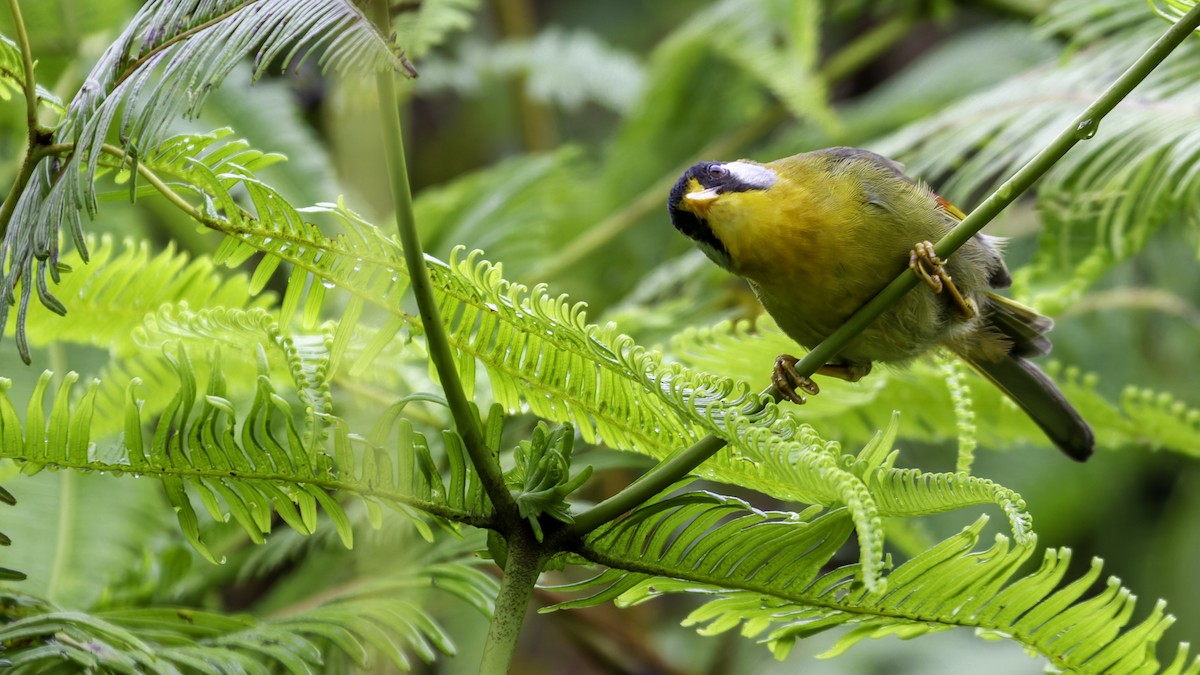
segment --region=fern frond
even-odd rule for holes
[[[219,275],[211,258],[177,253],[170,244],[164,251],[152,256],[148,242],[127,239],[120,250],[108,236],[89,243],[95,251],[91,263],[83,265],[76,250],[65,258],[73,270],[62,277],[59,289],[75,299],[77,316],[69,321],[48,311],[31,310],[27,325],[28,341],[35,346],[57,343],[73,343],[106,348],[113,358],[101,374],[96,401],[98,415],[91,429],[92,438],[105,439],[121,429],[126,401],[126,384],[135,376],[141,379],[147,395],[143,415],[158,412],[173,395],[179,381],[160,351],[167,341],[182,341],[202,351],[215,344],[227,346],[226,358],[244,367],[229,367],[232,391],[246,393],[254,388],[255,356],[251,343],[265,347],[274,374],[292,377],[305,404],[321,412],[328,410],[328,383],[318,384],[302,372],[320,366],[303,358],[313,340],[323,343],[329,336],[321,332],[285,335],[264,309],[275,302],[273,293],[253,295],[252,280],[243,274]],[[201,377],[208,371],[201,362]]]
[[[708,635],[740,627],[743,635],[763,641],[781,659],[798,639],[842,625],[852,627],[827,655],[837,654],[865,638],[892,635],[908,638],[956,627],[972,627],[1017,642],[1063,668],[1081,672],[1128,673],[1159,672],[1153,649],[1174,618],[1164,614],[1161,601],[1140,623],[1130,625],[1135,598],[1113,578],[1102,593],[1084,598],[1101,573],[1099,560],[1081,578],[1062,586],[1070,559],[1069,549],[1046,550],[1042,568],[1023,576],[1017,572],[1035,551],[1034,542],[1012,545],[1001,535],[988,550],[975,550],[986,517],[900,566],[888,575],[886,589],[874,589],[856,582],[857,564],[829,569],[830,561],[852,532],[846,509],[797,514],[758,511],[730,498],[693,492],[651,503],[590,535],[578,553],[611,569],[594,578],[557,589],[592,593],[545,610],[589,606],[612,600],[623,607],[670,593],[692,593],[714,598],[683,620]],[[1185,645],[1169,672],[1200,673],[1200,658],[1188,664]]]
[[[1200,134],[1195,112],[1200,106],[1195,63],[1200,47],[1189,40],[1100,123],[1086,124],[1077,133],[1095,141],[1078,145],[1052,168],[1038,188],[1038,204],[1046,222],[1033,265],[1016,273],[1017,287],[1025,293],[1032,289],[1034,304],[1051,314],[1072,303],[1107,270],[1141,250],[1150,236],[1166,223],[1200,208],[1200,173],[1195,167],[1200,148]],[[1044,27],[1047,32],[1074,34],[1074,52],[1067,61],[1050,62],[954,105],[885,139],[875,148],[908,163],[909,172],[931,181],[955,202],[967,203],[1003,176],[1011,175],[1059,130],[1067,126],[1129,64],[1131,54],[1139,53],[1161,33],[1160,23],[1146,4],[1076,1],[1055,3]]]
[[[101,57],[55,131],[54,142],[72,145],[69,158],[46,158],[38,164],[25,191],[20,195],[0,248],[0,260],[7,265],[0,296],[10,299],[20,289],[17,323],[22,326],[35,285],[42,304],[61,313],[62,305],[48,292],[46,278],[59,281],[59,234],[63,226],[85,262],[88,253],[79,211],[94,215],[98,208],[94,182],[106,138],[119,117],[119,141],[133,161],[159,147],[168,124],[181,115],[196,115],[206,98],[245,57],[254,56],[256,79],[279,59],[285,67],[311,49],[324,48],[320,64],[345,72],[382,70],[402,66],[397,53],[350,0],[224,0],[184,3],[156,0],[145,5]],[[0,327],[7,319],[8,303],[0,303]]]
[[[49,372],[42,377],[31,398],[24,425],[6,395],[0,399],[0,457],[23,461],[28,471],[50,466],[158,477],[162,482],[188,541],[208,559],[216,561],[200,538],[199,519],[187,494],[192,491],[213,519],[222,523],[231,515],[256,543],[271,530],[271,513],[276,513],[292,528],[307,535],[316,527],[318,506],[329,515],[345,545],[351,546],[353,534],[342,506],[326,491],[342,491],[395,509],[427,532],[421,513],[482,525],[487,523],[488,509],[478,482],[467,475],[462,440],[449,432],[444,438],[447,454],[451,456],[449,477],[440,476],[430,455],[427,441],[393,411],[386,411],[371,440],[351,434],[343,421],[331,414],[319,359],[293,354],[289,359],[302,412],[277,392],[264,347],[258,346],[256,388],[247,410],[242,411],[229,397],[219,349],[209,345],[207,385],[200,384],[188,350],[176,341],[162,350],[176,377],[178,386],[159,413],[142,415],[146,403],[138,398],[139,378],[130,379],[125,392],[124,433],[113,453],[96,450],[91,434],[98,384],[94,379],[73,406],[71,393],[78,376],[70,372],[56,393],[48,413],[43,402],[50,383]],[[0,388],[7,394],[8,380],[0,380]],[[393,426],[398,427],[397,440],[391,441]],[[317,363],[311,373],[304,363]],[[296,419],[304,419],[303,431]]]
[[[1195,3],[1191,0],[1163,0],[1163,6],[1160,6],[1158,2],[1152,2],[1151,4],[1157,14],[1168,21],[1175,23],[1179,21],[1189,11],[1195,7]]]
[[[411,654],[426,662],[456,652],[452,641],[428,610],[430,594],[461,599],[486,616],[490,615],[491,606],[480,599],[496,597],[497,584],[490,576],[462,562],[443,562],[357,583],[325,598],[320,605],[268,620],[186,608],[134,608],[99,611],[91,614],[59,610],[35,599],[7,594],[1,596],[8,611],[0,617],[0,644],[11,672],[34,672],[68,663],[105,672],[179,673],[184,672],[235,673],[276,671],[307,673],[323,670],[330,658],[342,657],[363,669],[377,664],[377,657],[405,671],[411,667]]]
[[[55,290],[72,300],[72,310],[81,315],[68,320],[50,311],[34,309],[30,311],[26,324],[27,340],[33,346],[44,346],[53,343],[70,343],[100,347],[117,356],[129,356],[141,348],[132,337],[147,315],[169,304],[180,304],[197,310],[213,307],[250,310],[268,307],[274,302],[274,294],[267,293],[254,297],[246,275],[222,275],[210,258],[177,252],[172,243],[156,255],[151,253],[150,243],[127,238],[118,246],[111,236],[88,237],[88,245],[92,252],[90,261],[85,264],[76,250],[61,259],[72,270],[62,276]]]

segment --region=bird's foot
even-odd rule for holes
[[[802,395],[798,394],[796,390],[800,389],[810,395],[815,395],[819,393],[819,387],[811,378],[801,375],[794,367],[799,360],[790,355],[782,354],[776,358],[771,378],[773,384],[781,397],[799,405],[806,404],[806,398]]]
[[[936,255],[933,244],[927,240],[916,244],[910,253],[909,266],[912,271],[929,286],[934,292],[939,294],[945,291],[949,294],[952,300],[962,313],[965,320],[975,317],[976,310],[973,304],[962,296],[950,276],[945,270],[943,261]]]

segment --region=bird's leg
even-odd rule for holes
[[[871,363],[865,365],[853,364],[827,364],[820,367],[815,373],[836,378],[851,382],[857,382],[871,372]]]
[[[909,266],[916,275],[927,283],[934,292],[940,294],[944,290],[950,294],[952,300],[962,313],[965,319],[974,318],[976,311],[974,305],[962,296],[950,276],[945,270],[943,261],[936,255],[932,242],[924,241],[916,244],[910,253]]]
[[[772,373],[772,384],[782,397],[799,405],[806,403],[806,398],[795,391],[799,388],[811,395],[819,394],[819,386],[808,377],[799,374],[795,367],[798,359],[790,355],[781,354],[776,359]]]

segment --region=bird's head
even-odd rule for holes
[[[732,267],[730,252],[721,236],[721,227],[714,228],[713,218],[719,218],[719,203],[738,199],[738,195],[750,192],[767,190],[777,183],[778,177],[772,169],[754,162],[741,160],[732,162],[699,162],[685,171],[671,191],[668,204],[672,224],[682,233],[695,241],[710,259],[728,270]]]

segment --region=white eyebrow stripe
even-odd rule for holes
[[[771,187],[777,180],[776,174],[771,170],[761,165],[739,161],[733,161],[723,165],[737,181],[754,189],[765,189]]]

